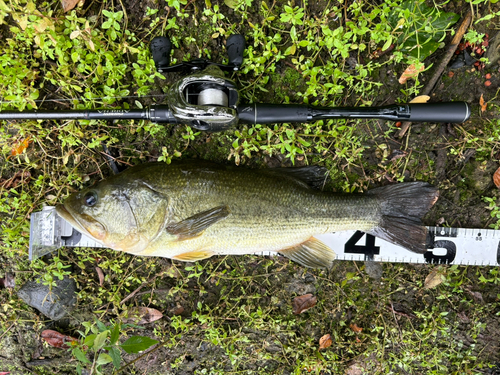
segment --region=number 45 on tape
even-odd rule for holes
[[[338,260],[364,260],[384,262],[413,263],[451,264],[470,265],[488,265],[495,266],[500,264],[500,231],[487,229],[475,229],[432,227],[428,227],[427,252],[421,254],[417,254],[368,234],[358,231],[341,232],[315,236],[336,251]]]

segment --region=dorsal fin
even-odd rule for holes
[[[259,170],[266,174],[278,177],[287,179],[291,181],[301,183],[313,188],[318,189],[322,189],[325,184],[327,180],[328,175],[328,171],[326,168],[318,166],[304,166],[306,167],[286,168],[275,168]]]

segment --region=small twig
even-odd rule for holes
[[[121,304],[125,303],[127,301],[133,297],[144,287],[152,283],[157,277],[162,276],[163,276],[164,272],[161,273],[157,275],[156,275],[141,285],[135,290],[122,300],[120,303]]]
[[[397,326],[401,341],[402,343],[403,341],[403,340],[401,328],[395,314],[395,310],[392,301],[390,304],[390,311],[391,311],[395,322]]]
[[[284,63],[294,69],[298,72],[301,73],[299,69],[294,65],[288,62],[289,61],[284,61]]]
[[[117,374],[125,369],[142,358],[152,353],[161,347],[165,344],[164,342],[160,342],[156,347],[149,351],[143,354],[136,358],[132,361],[128,363],[124,366],[120,368],[113,373],[113,375]]]
[[[388,310],[394,315],[397,314],[403,316],[404,316],[411,319],[417,317],[413,314],[409,314],[401,311],[397,311],[394,307],[394,306],[391,301],[391,303],[390,306],[387,306]]]
[[[4,336],[4,335],[8,333],[10,329],[14,326],[15,322],[11,324],[9,328],[5,331],[4,332],[0,337],[0,342],[1,340]]]
[[[458,46],[469,26],[472,19],[472,15],[470,11],[469,11],[464,18],[462,22],[456,32],[448,49],[446,53],[443,57],[440,63],[437,67],[429,81],[423,89],[420,95],[429,95],[432,90],[441,76],[444,70],[453,56]],[[411,123],[412,122],[403,122],[399,131],[397,135],[399,138],[405,135]]]

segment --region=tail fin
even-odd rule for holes
[[[426,250],[426,242],[427,230],[422,224],[421,219],[428,211],[438,199],[439,194],[438,189],[427,183],[421,182],[396,184],[370,190],[367,194],[376,195],[380,202],[382,217],[378,226],[369,233],[390,242],[402,246],[416,253],[424,253]]]

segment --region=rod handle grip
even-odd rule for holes
[[[249,104],[245,105],[239,105],[237,109],[240,123],[251,124],[289,123],[305,123],[309,121],[309,117],[308,116],[309,110],[307,105],[297,105],[289,104],[291,105],[269,104]]]
[[[441,103],[410,103],[408,104],[410,116],[406,121],[417,122],[440,122],[461,123],[466,121],[471,116],[471,110],[469,104],[465,102],[443,102]]]

